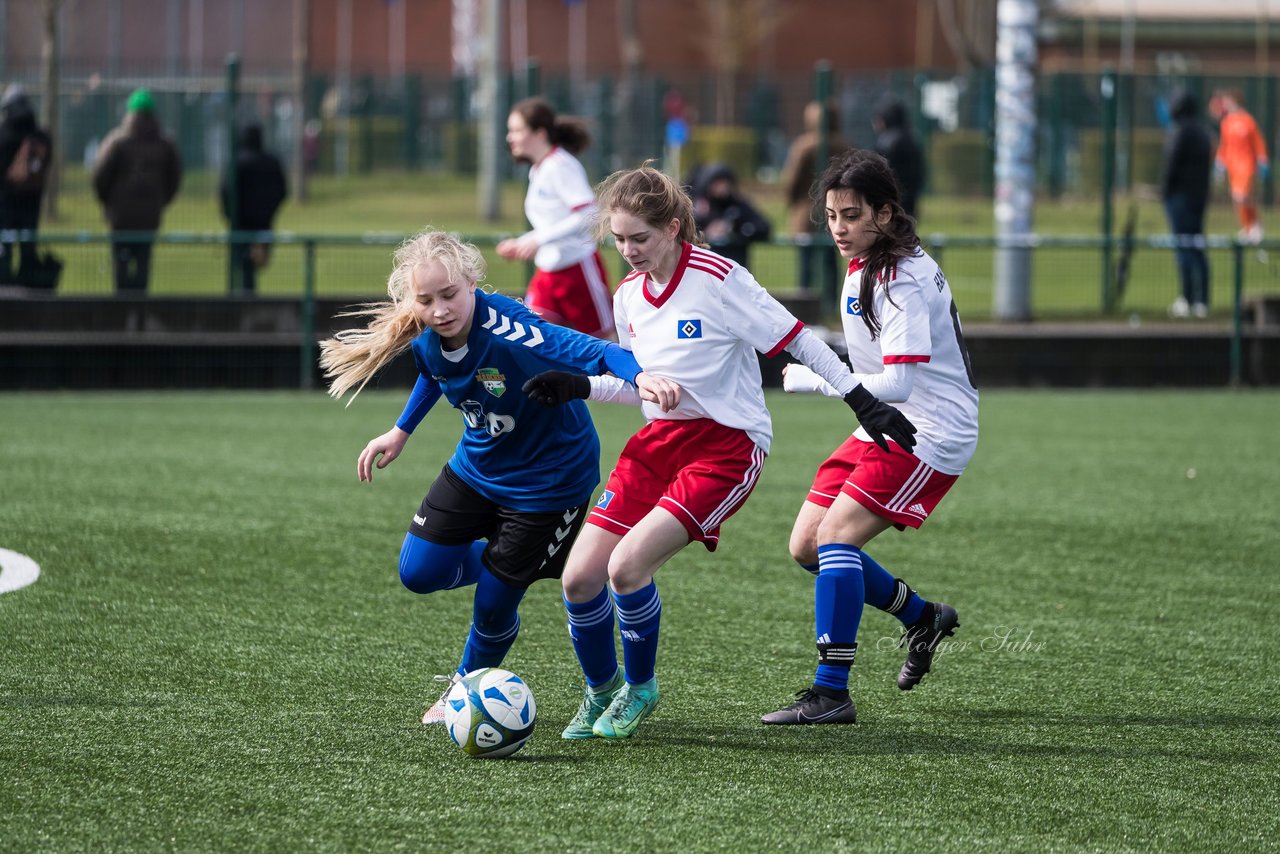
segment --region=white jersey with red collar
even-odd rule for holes
[[[651,402],[642,405],[646,419],[686,420],[704,417],[746,432],[755,444],[768,453],[772,437],[771,418],[765,403],[757,351],[773,356],[782,351],[804,326],[763,288],[745,268],[714,253],[685,243],[675,273],[667,286],[655,285],[646,274],[635,272],[625,278],[615,293],[614,304],[619,343],[631,351],[647,372],[674,380],[684,389],[679,407],[667,413]]]
[[[858,258],[850,263],[841,300],[843,328],[854,373],[880,373],[889,363],[917,363],[912,390],[906,402],[893,403],[917,428],[915,455],[934,469],[949,474],[960,475],[976,449],[978,433],[978,394],[949,284],[935,261],[921,249],[918,254],[901,260],[874,290],[874,311],[882,329],[874,341],[863,319],[859,296],[862,279],[862,262]],[[870,437],[859,427],[858,437],[870,442]]]
[[[531,168],[524,208],[526,216],[535,233],[551,228],[571,215],[595,206],[596,200],[584,168],[574,156],[561,148],[556,147]],[[584,222],[581,227],[567,234],[541,242],[533,261],[540,270],[555,271],[568,267],[592,255],[597,247],[591,235],[589,222]]]

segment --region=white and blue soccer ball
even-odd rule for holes
[[[446,696],[445,723],[449,736],[464,752],[473,757],[496,758],[510,756],[520,749],[532,735],[536,716],[536,706],[532,693],[526,683],[512,672],[497,668],[482,668],[468,673],[455,683]]]

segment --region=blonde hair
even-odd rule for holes
[[[674,179],[649,165],[650,160],[640,167],[613,173],[596,187],[598,200],[597,233],[602,240],[610,236],[610,214],[616,210],[631,214],[654,228],[665,229],[672,219],[678,220],[680,225],[677,236],[683,242],[698,244],[701,240],[694,218],[692,201],[686,191]]]
[[[387,289],[389,301],[369,303],[338,316],[370,318],[366,327],[342,330],[320,344],[321,354],[319,362],[326,378],[332,379],[328,394],[338,400],[354,386],[353,400],[372,377],[409,346],[424,327],[412,310],[417,298],[413,283],[413,271],[428,261],[438,261],[445,269],[451,281],[479,282],[485,276],[486,264],[479,250],[447,233],[429,228],[400,244],[393,256],[393,269],[388,279]]]

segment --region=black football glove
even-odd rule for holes
[[[543,372],[527,380],[522,387],[522,391],[531,399],[548,407],[560,406],[576,399],[588,399],[590,392],[589,378],[584,375],[552,370]]]
[[[893,440],[905,450],[909,452],[914,448],[916,428],[899,410],[879,400],[860,384],[843,398],[847,405],[853,410],[861,425],[876,443],[886,452],[890,450],[885,437]]]

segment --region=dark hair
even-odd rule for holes
[[[921,250],[914,219],[902,208],[899,188],[887,160],[881,154],[861,149],[853,149],[833,159],[816,184],[817,203],[824,204],[829,191],[850,191],[873,211],[872,226],[878,235],[868,253],[862,275],[859,296],[863,319],[874,340],[878,335],[881,325],[875,315],[872,298],[876,284],[884,282],[887,295],[894,268],[899,260],[918,254]],[[875,215],[887,206],[890,212],[889,221],[882,227],[876,222]]]
[[[665,229],[673,219],[679,221],[679,229],[676,236],[680,241],[699,244],[701,239],[696,226],[691,197],[675,180],[650,165],[651,161],[646,161],[641,167],[615,172],[597,186],[599,224],[598,229],[599,236],[604,237],[609,234],[609,216],[614,210],[629,213],[654,228]]]
[[[539,97],[534,97],[517,102],[510,111],[521,116],[531,131],[545,130],[550,143],[576,155],[588,147],[591,141],[591,135],[584,120],[575,117],[557,116],[555,110],[547,100]]]

